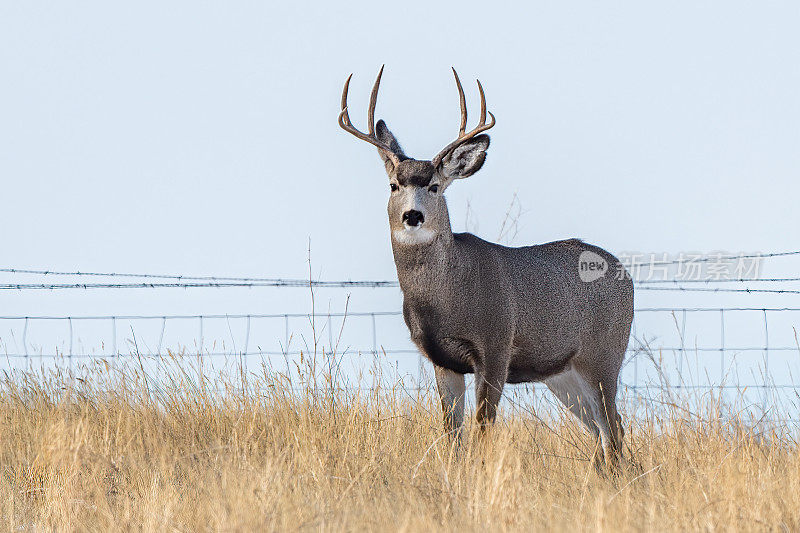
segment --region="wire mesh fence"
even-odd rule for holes
[[[408,387],[431,387],[432,368],[411,342],[400,311],[311,314],[302,313],[218,315],[19,316],[0,316],[0,355],[6,370],[40,368],[73,367],[97,358],[121,363],[138,357],[157,376],[160,358],[202,360],[209,372],[225,372],[241,366],[246,372],[268,369],[296,377],[301,359],[317,358],[321,367],[335,365],[341,377],[360,386],[378,374],[388,380],[402,380]],[[743,394],[765,409],[779,402],[785,412],[793,404],[800,387],[793,377],[800,372],[800,349],[796,330],[800,317],[800,307],[659,308],[643,307],[636,309],[632,334],[621,375],[622,390],[645,398],[651,390],[670,389],[675,392],[712,391]],[[760,339],[752,339],[755,326],[763,332]]]

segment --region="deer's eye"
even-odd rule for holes
[[[397,184],[395,183],[390,183],[390,188],[392,192],[394,192],[398,190],[399,188]]]
[[[427,189],[432,193],[437,193],[438,191],[438,186],[437,184],[433,184]]]

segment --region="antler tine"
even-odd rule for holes
[[[362,140],[374,145],[386,155],[397,166],[400,162],[399,158],[392,150],[389,146],[378,140],[375,134],[374,119],[374,114],[381,77],[383,70],[382,66],[372,90],[368,111],[369,129],[369,134],[365,134],[353,126],[349,118],[348,105],[347,98],[348,100],[349,84],[353,75],[349,75],[344,86],[341,101],[341,111],[338,118],[338,122],[341,128]]]
[[[373,87],[370,97],[368,112],[368,126],[370,135],[374,135],[374,129],[375,123],[374,118],[375,110],[377,99],[378,92],[383,71],[385,65],[382,65],[380,69]]]
[[[340,127],[352,133],[348,110],[348,101],[347,103],[349,88],[349,84],[353,75],[352,72],[346,80],[343,90],[341,100],[341,111],[338,120]]]
[[[484,91],[480,82],[477,78],[476,80],[480,94],[481,104],[480,125],[484,125],[486,122],[486,113],[487,111]]]
[[[467,133],[465,131],[467,116],[465,97],[459,78],[454,68],[453,71],[459,93],[459,99],[461,110],[461,122],[457,139],[449,144],[433,158],[432,164],[437,167],[444,157],[460,144],[493,127],[496,122],[494,115],[489,111],[487,111],[484,90],[479,80],[476,79],[480,95],[481,103],[480,121],[474,129]],[[491,119],[490,123],[486,124],[487,113]]]
[[[341,101],[341,108],[342,110],[340,114],[339,120],[341,125],[342,119],[345,118],[346,124],[350,124],[349,117],[347,110],[348,105],[347,100],[349,89],[349,85],[352,78],[353,74],[351,73],[346,80],[343,90]]]
[[[459,94],[459,99],[461,114],[461,120],[459,130],[459,137],[461,137],[465,132],[466,125],[467,121],[467,111],[465,95],[457,73],[454,67],[451,67],[454,75],[458,90]]]

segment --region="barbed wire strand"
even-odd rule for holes
[[[686,254],[692,256],[689,258],[680,258],[672,260],[660,261],[652,261],[636,263],[623,263],[626,268],[657,266],[700,263],[716,261],[731,261],[739,259],[758,259],[798,255],[800,255],[800,250],[796,251],[792,251],[767,253],[742,254],[726,255],[701,255],[697,257],[693,254]],[[648,254],[640,253],[626,253],[619,255],[634,257]]]
[[[76,353],[72,355],[63,352],[47,353],[32,352],[28,354],[20,353],[0,353],[0,358],[26,358],[30,359],[43,358],[50,358],[99,359],[113,357],[129,358],[134,359],[140,356],[146,357],[167,359],[171,357],[177,358],[219,357],[260,356],[295,356],[306,355],[310,352],[299,350],[282,351],[278,350],[242,351],[231,351],[222,352],[189,352],[183,353],[173,352],[169,354],[149,353],[145,354],[125,353],[120,352],[116,354],[88,353]],[[369,348],[358,349],[350,348],[337,355],[362,356],[417,355],[421,353],[416,349],[391,349],[385,348],[376,350]],[[666,352],[711,353],[715,355],[720,353],[721,349],[715,346],[701,347],[659,346],[658,351]],[[724,352],[763,352],[766,348],[762,346],[725,347]],[[767,348],[775,352],[795,352],[799,349],[795,346],[777,346]],[[646,351],[640,348],[628,348],[625,352],[635,354]]]
[[[202,276],[163,274],[140,274],[132,273],[65,271],[6,268],[0,268],[0,272],[16,274],[30,274],[50,276],[80,276],[103,277],[119,277],[153,279],[172,279],[182,281],[239,282],[256,283],[279,284],[290,286],[299,286],[308,287],[310,283],[314,285],[334,283],[338,285],[349,286],[356,284],[360,286],[381,286],[392,283],[395,287],[398,283],[394,281],[369,280],[353,281],[348,280],[327,282],[304,279],[253,277]]]
[[[800,277],[787,277],[785,278],[729,278],[707,279],[659,279],[637,280],[634,283],[641,284],[669,284],[692,283],[703,283],[707,284],[712,283],[722,283],[769,282],[795,282],[800,281]]]
[[[312,313],[252,313],[250,314],[186,314],[164,315],[0,315],[0,320],[146,320],[173,320],[222,319],[295,319],[300,318],[307,319],[312,317]],[[701,312],[800,312],[800,307],[732,307],[635,307],[635,313],[651,312],[664,313]],[[342,312],[319,313],[317,316],[324,318],[389,317],[397,317],[402,316],[402,311],[377,311],[357,312],[351,311],[346,313]]]
[[[759,289],[749,288],[739,289],[717,288],[695,287],[653,287],[647,286],[643,287],[639,286],[636,290],[643,291],[667,291],[690,292],[704,292],[727,293],[760,293],[783,294],[800,294],[800,290],[784,289]]]
[[[245,283],[218,283],[212,282],[204,283],[99,283],[53,284],[0,284],[0,290],[25,290],[118,289],[205,288],[247,288],[270,287],[298,287],[335,288],[360,287],[379,288],[398,288],[399,284],[395,282],[353,281],[342,282],[330,281],[308,281],[293,283],[291,279],[272,283],[261,282]],[[637,290],[656,291],[743,293],[800,294],[800,290],[786,289],[770,289],[748,288],[739,289],[725,288],[695,287],[683,287],[639,286]]]
[[[171,284],[53,284],[51,288],[122,288],[179,287],[183,288],[196,287],[253,287],[258,286],[281,287],[306,287],[310,286],[325,287],[398,287],[397,281],[381,280],[355,280],[321,281],[317,280],[282,278],[178,275],[172,274],[150,274],[111,272],[92,272],[10,268],[0,268],[0,272],[14,274],[27,274],[51,276],[72,276],[117,277],[153,279],[168,279],[177,280],[182,283]],[[800,255],[800,250],[783,252],[725,255],[712,255],[663,261],[655,261],[625,264],[626,268],[632,269],[642,267],[717,261],[729,261],[739,259],[760,259],[796,255]],[[735,281],[800,281],[800,278],[740,278]],[[44,284],[13,284],[14,287],[27,288],[43,288],[51,286]],[[205,284],[189,284],[182,281],[196,281],[213,282]],[[11,283],[3,287],[12,287]],[[680,280],[663,280],[671,282]]]
[[[259,287],[344,288],[362,287],[369,288],[398,288],[400,283],[392,281],[318,281],[284,279],[268,282],[207,282],[185,283],[180,282],[158,283],[76,283],[54,284],[0,284],[0,290],[52,290],[75,289],[143,289],[176,288],[255,288]]]

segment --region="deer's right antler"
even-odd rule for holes
[[[375,134],[375,125],[374,118],[376,102],[381,78],[384,66],[382,66],[378,74],[371,93],[368,111],[368,123],[369,133],[365,134],[353,126],[349,118],[347,98],[348,96],[349,85],[352,75],[348,76],[343,90],[341,102],[341,111],[339,115],[338,120],[340,127],[358,138],[376,146],[387,157],[391,160],[396,167],[400,164],[400,159],[392,150],[388,145],[378,140]]]

